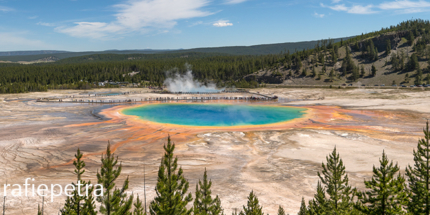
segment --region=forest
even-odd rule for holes
[[[24,65],[11,63],[0,64],[0,93],[20,93],[42,91],[50,89],[78,89],[98,87],[96,82],[109,81],[139,83],[143,86],[161,86],[166,78],[173,72],[184,73],[188,69],[186,65],[191,65],[194,77],[204,83],[214,82],[221,87],[229,86],[242,87],[258,87],[261,81],[254,78],[244,78],[261,70],[275,70],[281,67],[293,70],[296,75],[309,76],[308,68],[303,65],[305,61],[312,65],[310,74],[317,79],[322,74],[315,71],[315,67],[322,65],[322,72],[332,79],[339,77],[346,77],[352,81],[356,81],[359,77],[364,75],[364,68],[352,61],[350,53],[352,51],[361,53],[360,57],[367,63],[378,60],[378,53],[385,51],[388,56],[391,51],[391,46],[396,43],[395,39],[384,41],[383,45],[379,44],[374,44],[373,40],[383,35],[394,33],[401,35],[408,40],[408,44],[414,49],[415,53],[411,57],[400,54],[393,54],[389,63],[399,70],[408,70],[416,71],[415,77],[416,83],[421,83],[425,80],[429,81],[429,77],[424,77],[423,68],[419,68],[418,61],[429,60],[430,48],[426,45],[430,44],[430,22],[418,19],[406,21],[394,26],[336,42],[330,39],[319,41],[313,49],[296,50],[293,54],[288,51],[277,54],[261,55],[230,55],[211,53],[199,53],[195,52],[187,53],[152,54],[126,54],[122,55],[110,54],[98,54],[64,59],[54,63],[48,63]],[[333,65],[340,61],[342,65],[338,70],[328,71],[327,65]],[[342,47],[346,47],[346,55],[341,61],[339,51]],[[128,75],[132,72],[140,72],[135,75]],[[372,72],[377,73],[376,68],[372,68]],[[280,75],[274,72],[273,76]]]

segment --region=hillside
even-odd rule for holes
[[[110,55],[114,54],[118,55],[125,54],[123,55],[138,54],[164,54],[196,53],[207,53],[229,55],[257,55],[278,54],[285,51],[285,52],[289,51],[291,53],[297,51],[314,48],[319,41],[306,41],[304,42],[285,43],[273,44],[269,44],[249,46],[216,47],[210,48],[180,49],[182,50],[110,50],[98,52],[68,52],[54,51],[46,54],[41,51],[36,51],[31,54],[31,52],[0,52],[0,61],[17,62],[22,62],[37,61],[41,59],[51,58],[60,60],[63,59],[75,57],[88,56],[87,58],[94,58],[89,55]],[[332,41],[338,42],[343,39],[349,39],[347,38],[339,38]]]
[[[372,35],[365,36],[365,35],[354,38],[341,44],[334,44],[330,47],[326,46],[321,46],[307,53],[302,53],[298,55],[285,56],[269,68],[265,68],[254,73],[243,77],[248,81],[254,80],[260,83],[287,85],[333,85],[352,84],[356,86],[367,85],[365,86],[383,85],[387,86],[396,85],[410,85],[429,84],[430,78],[430,69],[429,65],[430,53],[430,41],[429,26],[425,25],[409,30],[401,30],[397,29],[389,30]],[[372,71],[372,65],[376,71],[373,75]],[[300,58],[300,64],[296,59]]]
[[[17,56],[34,55],[49,54],[53,54],[64,53],[68,51],[64,51],[48,50],[41,50],[39,51],[14,51],[4,52],[0,52],[0,56]]]

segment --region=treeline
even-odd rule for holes
[[[214,82],[221,87],[228,86],[235,86],[240,87],[244,76],[266,67],[275,63],[278,59],[277,55],[266,55],[264,56],[218,56],[199,58],[144,59],[113,62],[101,62],[61,64],[21,65],[12,64],[8,66],[0,67],[0,93],[19,93],[23,92],[40,91],[36,88],[29,88],[28,86],[38,86],[43,89],[80,89],[81,83],[86,83],[91,87],[97,87],[94,83],[107,81],[137,83],[141,83],[147,86],[162,86],[165,79],[174,72],[180,73],[184,73],[189,69],[187,65],[192,65],[193,77],[205,83]],[[134,70],[140,73],[132,75],[128,75]],[[253,83],[246,82],[248,85]]]
[[[239,87],[256,87],[260,84],[253,80],[245,80],[244,77],[260,70],[276,70],[280,68],[290,69],[297,74],[308,76],[310,71],[312,76],[315,77],[328,74],[331,80],[337,77],[344,76],[351,80],[355,81],[364,75],[364,69],[355,64],[349,55],[351,50],[362,53],[360,57],[371,63],[379,59],[378,53],[382,51],[373,42],[373,37],[392,32],[403,32],[402,35],[407,35],[408,42],[416,52],[418,60],[430,57],[430,49],[427,45],[430,41],[430,21],[418,20],[410,20],[388,28],[354,37],[344,41],[336,42],[330,39],[318,41],[313,49],[296,50],[294,53],[284,52],[274,55],[223,56],[218,54],[187,53],[154,54],[138,55],[134,54],[126,55],[116,55],[112,54],[100,55],[93,55],[64,59],[55,63],[25,65],[9,64],[0,64],[0,93],[17,93],[37,91],[43,91],[47,89],[76,89],[97,87],[96,82],[109,81],[119,82],[140,83],[144,86],[161,86],[168,75],[167,71],[175,71],[183,74],[187,69],[185,64],[191,64],[195,78],[205,83],[213,82],[222,87],[234,86]],[[348,55],[342,59],[342,68],[338,71],[333,70],[328,71],[327,67],[332,67],[341,59],[339,51],[341,47],[345,47]],[[387,40],[385,50],[388,55],[391,51],[392,42]],[[321,73],[317,75],[316,68],[322,66]],[[134,71],[139,71],[134,75],[128,75]],[[399,59],[399,53],[392,60]],[[416,43],[414,38],[419,38]],[[371,74],[376,74],[376,69]],[[424,78],[420,77],[417,82]],[[395,68],[406,68],[403,66]]]
[[[379,166],[374,166],[372,179],[364,181],[366,189],[361,191],[351,186],[343,162],[335,148],[331,154],[326,158],[326,163],[322,163],[322,171],[318,173],[319,181],[317,187],[317,192],[307,205],[303,198],[298,215],[321,215],[330,214],[343,215],[348,214],[359,215],[363,214],[388,215],[411,214],[430,214],[430,132],[428,121],[424,133],[424,139],[419,140],[417,148],[413,153],[414,159],[414,166],[407,165],[405,175],[400,174],[400,167],[389,160],[387,155],[383,151]],[[160,215],[176,215],[183,214],[206,215],[217,215],[224,214],[220,197],[212,195],[211,189],[212,183],[208,178],[206,169],[202,178],[196,185],[195,196],[188,192],[189,184],[184,175],[182,168],[178,166],[178,159],[174,155],[175,146],[168,137],[167,143],[164,147],[165,152],[162,157],[155,189],[156,195],[147,207],[145,193],[143,202],[140,196],[127,193],[129,182],[128,177],[122,185],[118,187],[116,181],[121,174],[122,166],[118,162],[118,158],[111,153],[109,143],[105,154],[101,157],[101,167],[97,174],[97,183],[103,185],[103,191],[97,191],[101,196],[94,197],[91,190],[84,195],[80,195],[84,190],[75,189],[66,200],[64,206],[61,210],[61,214],[74,214],[141,215],[145,214]],[[247,204],[243,206],[242,210],[233,212],[233,215],[263,215],[263,208],[260,204],[257,196],[253,191],[249,194]],[[81,180],[85,170],[85,163],[82,159],[83,155],[78,148],[74,163],[76,179],[76,184],[81,184],[82,188],[92,183]],[[278,215],[285,215],[285,210],[279,205]],[[97,210],[96,201],[100,205]]]

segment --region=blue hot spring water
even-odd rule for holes
[[[164,123],[191,126],[233,126],[256,125],[262,125],[282,122],[301,117],[306,109],[302,108],[281,107],[271,106],[241,105],[219,104],[156,104],[152,105],[147,105],[135,108],[129,108],[122,111],[123,114],[137,116],[141,119],[159,123]]]

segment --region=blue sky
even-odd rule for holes
[[[113,49],[169,49],[263,44],[304,41],[350,36],[377,30],[413,18],[430,19],[430,0],[389,0],[385,1],[357,0],[240,0],[36,0],[0,0],[0,51],[41,50],[95,51]]]

